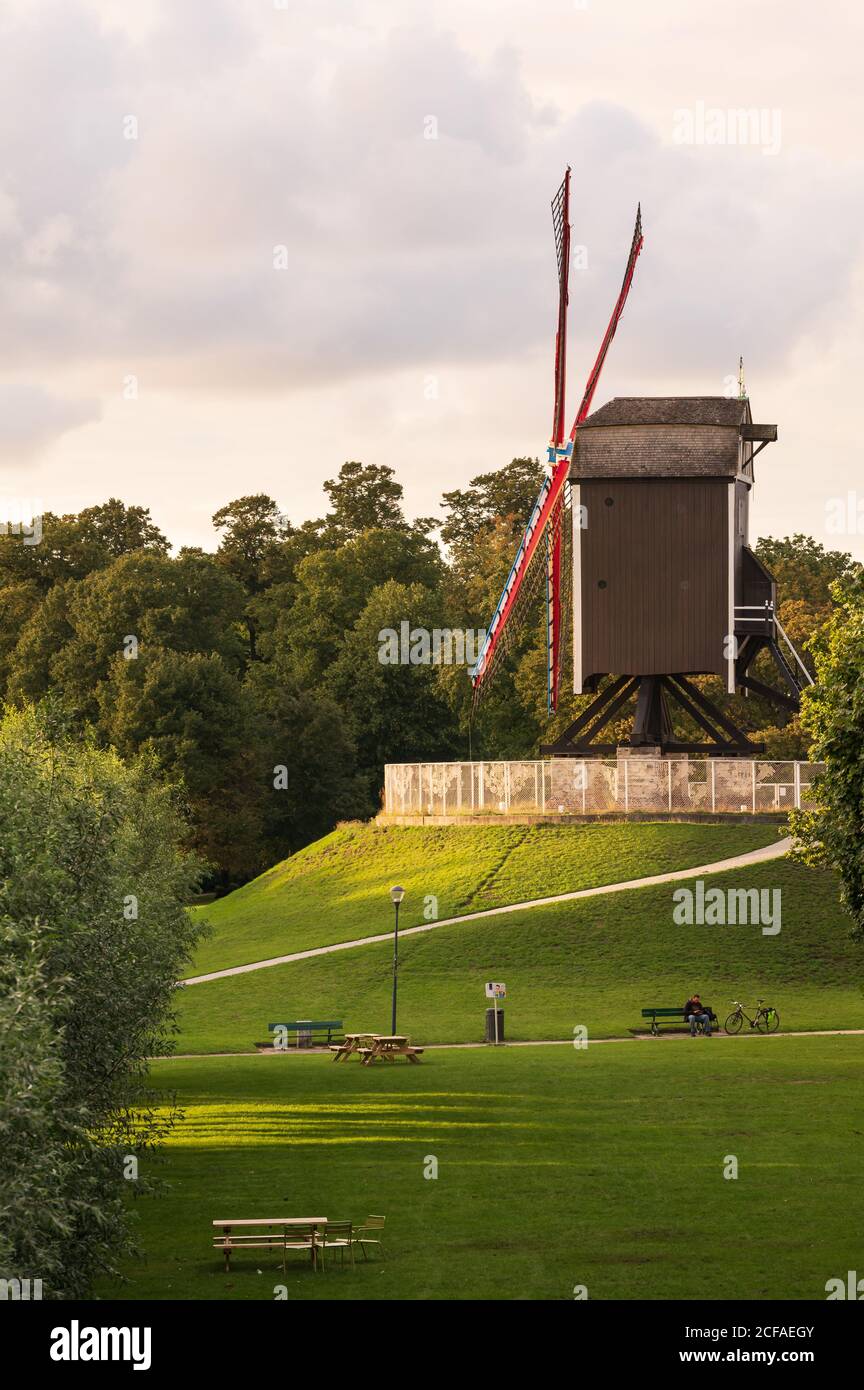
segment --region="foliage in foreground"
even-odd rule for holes
[[[864,942],[864,575],[860,572],[853,578],[835,583],[831,588],[838,606],[811,646],[816,661],[817,684],[806,691],[802,703],[802,723],[813,739],[814,757],[826,763],[825,775],[816,782],[817,808],[794,813],[792,824],[797,841],[796,852],[806,864],[835,868],[842,880],[841,902],[853,920],[852,938]]]
[[[44,1298],[84,1297],[97,1274],[110,1274],[132,1246],[124,1196],[136,1160],[156,1148],[173,1123],[174,1109],[147,1089],[147,1057],[172,1050],[174,983],[202,931],[182,907],[200,876],[196,862],[178,847],[185,827],[172,793],[157,781],[150,763],[125,766],[115,754],[65,736],[51,707],[10,713],[0,722],[0,1278],[42,1279]]]

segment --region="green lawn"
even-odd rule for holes
[[[98,1296],[155,1299],[271,1299],[284,1282],[290,1299],[572,1299],[575,1285],[586,1285],[590,1299],[824,1299],[826,1280],[860,1267],[864,1199],[862,1038],[764,1038],[675,1039],[600,1045],[427,1052],[421,1066],[334,1064],[321,1055],[179,1060],[155,1065],[155,1082],[176,1089],[187,1112],[159,1167],[169,1193],[135,1203],[145,1259],[128,1267],[128,1285],[102,1284]],[[227,1277],[210,1245],[212,1218],[317,1214],[357,1221],[372,1211],[386,1215],[387,1260],[316,1275],[295,1255],[285,1279],[278,1262],[262,1251],[241,1255]],[[738,1180],[722,1177],[728,1155],[738,1159]],[[430,1154],[439,1161],[436,1181],[422,1176]],[[409,1032],[420,1032],[413,1006],[405,1011]]]
[[[711,886],[781,889],[783,927],[777,936],[763,936],[759,926],[677,926],[672,919],[674,884],[555,905],[447,927],[403,939],[400,946],[399,1023],[419,1042],[483,1040],[484,980],[504,979],[510,993],[505,1005],[507,1037],[514,1039],[567,1038],[577,1024],[587,1025],[591,1036],[620,1036],[639,1023],[643,1005],[675,1005],[697,988],[723,1020],[733,996],[749,1004],[762,993],[778,1007],[784,1030],[864,1026],[861,951],[848,940],[849,920],[839,909],[836,880],[829,874],[806,869],[783,859],[710,878]],[[256,1040],[266,1039],[268,1022],[298,1018],[341,1018],[347,1030],[389,1031],[392,948],[387,942],[185,988],[179,1002],[181,1052],[248,1051]]]
[[[196,974],[389,930],[392,914],[386,890],[397,881],[407,889],[401,920],[405,926],[422,923],[427,897],[436,897],[438,918],[716,861],[774,842],[783,829],[775,824],[644,823],[575,826],[483,826],[412,828],[354,824],[343,826],[220,901],[196,909],[211,925],[214,933],[202,943],[188,974]]]

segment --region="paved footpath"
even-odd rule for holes
[[[706,865],[535,899],[440,920],[400,930],[400,937],[436,930],[440,928],[555,904],[659,885],[745,867],[784,856],[792,846],[791,837],[785,837],[775,844]],[[190,986],[346,950],[392,941],[392,931],[382,934],[332,944],[224,969],[184,979],[181,983]]]
[[[255,1051],[182,1054],[153,1057],[150,1061],[203,1060],[214,1058],[265,1056],[329,1056],[329,1048],[290,1048],[261,1052]],[[643,1034],[621,1037],[587,1039],[589,1045],[613,1044],[641,1042],[655,1043],[684,1041],[689,1036],[685,1033],[662,1035],[656,1038],[649,1034]],[[864,1036],[864,1029],[833,1029],[778,1033],[767,1035],[767,1039],[823,1037],[828,1036]],[[574,1040],[570,1038],[561,1040],[534,1040],[505,1042],[498,1046],[508,1048],[521,1047],[574,1046]],[[473,1042],[458,1044],[425,1044],[425,1051],[445,1050],[488,1049],[492,1046],[486,1043]],[[728,1042],[759,1038],[766,1041],[766,1036],[755,1031],[746,1034],[730,1035],[720,1032],[712,1034],[711,1042],[719,1038]]]

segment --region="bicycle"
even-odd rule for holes
[[[779,1027],[780,1020],[777,1011],[772,1006],[766,1005],[763,999],[758,998],[755,1015],[752,1019],[747,1013],[744,1006],[738,1001],[732,1001],[735,1010],[727,1017],[724,1027],[727,1034],[736,1034],[740,1032],[745,1018],[751,1028],[767,1034],[776,1032]]]

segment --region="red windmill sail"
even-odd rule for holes
[[[553,204],[559,271],[559,311],[555,369],[555,401],[553,417],[553,437],[548,450],[551,475],[545,480],[534,506],[471,677],[476,697],[490,676],[513,622],[512,616],[526,590],[529,571],[542,540],[546,546],[548,676],[549,708],[556,708],[560,667],[561,595],[561,525],[565,491],[577,429],[588,413],[605,359],[621,317],[643,241],[640,206],[622,286],[567,443],[563,441],[567,290],[569,263],[569,168]]]
[[[607,353],[622,314],[631,285],[637,260],[643,245],[643,237],[641,219],[641,204],[639,204],[630,252],[620,293],[608,325],[601,347],[585,388],[579,410],[570,433],[570,441],[575,440],[577,428],[588,415]]]

